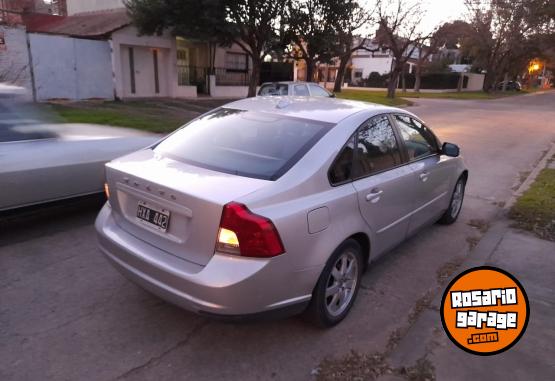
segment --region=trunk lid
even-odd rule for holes
[[[206,265],[213,255],[223,207],[227,203],[270,184],[270,181],[232,175],[198,167],[160,155],[149,149],[137,152],[106,164],[106,175],[110,190],[110,200],[116,221],[122,229],[158,248],[183,259],[201,265]],[[138,218],[137,214],[139,205],[169,215],[169,223],[165,232]]]

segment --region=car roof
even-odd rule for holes
[[[406,111],[373,103],[346,100],[342,99],[321,97],[283,96],[263,96],[261,97],[253,97],[240,100],[227,104],[221,107],[241,110],[262,112],[325,122],[335,124],[349,116],[365,111],[369,113],[369,116],[381,113],[398,112],[402,112],[406,113]]]
[[[308,82],[302,81],[274,81],[272,82],[263,82],[261,86],[267,85],[278,84],[284,84],[288,85],[295,84],[308,84]],[[320,86],[319,84],[315,83],[311,83],[311,84]]]

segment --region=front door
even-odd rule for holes
[[[166,67],[167,51],[163,49],[130,46],[121,51],[123,52],[124,78],[125,94],[129,97],[144,97],[167,96],[167,84],[164,67]]]
[[[448,204],[451,192],[448,188],[451,170],[449,161],[441,157],[438,141],[430,130],[418,120],[407,115],[394,115],[394,120],[398,127],[400,135],[408,155],[409,167],[413,172],[415,186],[412,195],[415,202],[413,215],[410,220],[409,234],[413,233],[421,227],[434,222],[439,218]]]
[[[410,193],[414,187],[414,178],[413,173],[409,167],[403,164],[401,152],[390,120],[387,115],[380,115],[371,119],[358,129],[354,162],[355,180],[353,184],[357,192],[360,211],[364,219],[374,233],[374,238],[372,242],[374,255],[378,255],[390,249],[406,238],[410,214],[413,208],[413,200]]]

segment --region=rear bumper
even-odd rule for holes
[[[312,289],[321,270],[320,268],[305,269],[301,271],[291,271],[289,253],[270,259],[252,259],[215,253],[206,266],[201,266],[177,257],[159,249],[121,229],[114,220],[111,209],[107,203],[101,211],[95,223],[100,249],[114,267],[130,280],[163,299],[191,311],[205,315],[241,319],[250,315],[271,314],[281,314],[285,311],[298,312],[310,301]]]

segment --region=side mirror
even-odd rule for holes
[[[460,155],[460,151],[459,147],[455,144],[444,142],[442,148],[442,154],[443,154],[450,157],[457,157]]]
[[[330,92],[330,98],[336,98],[336,94],[332,92]]]

